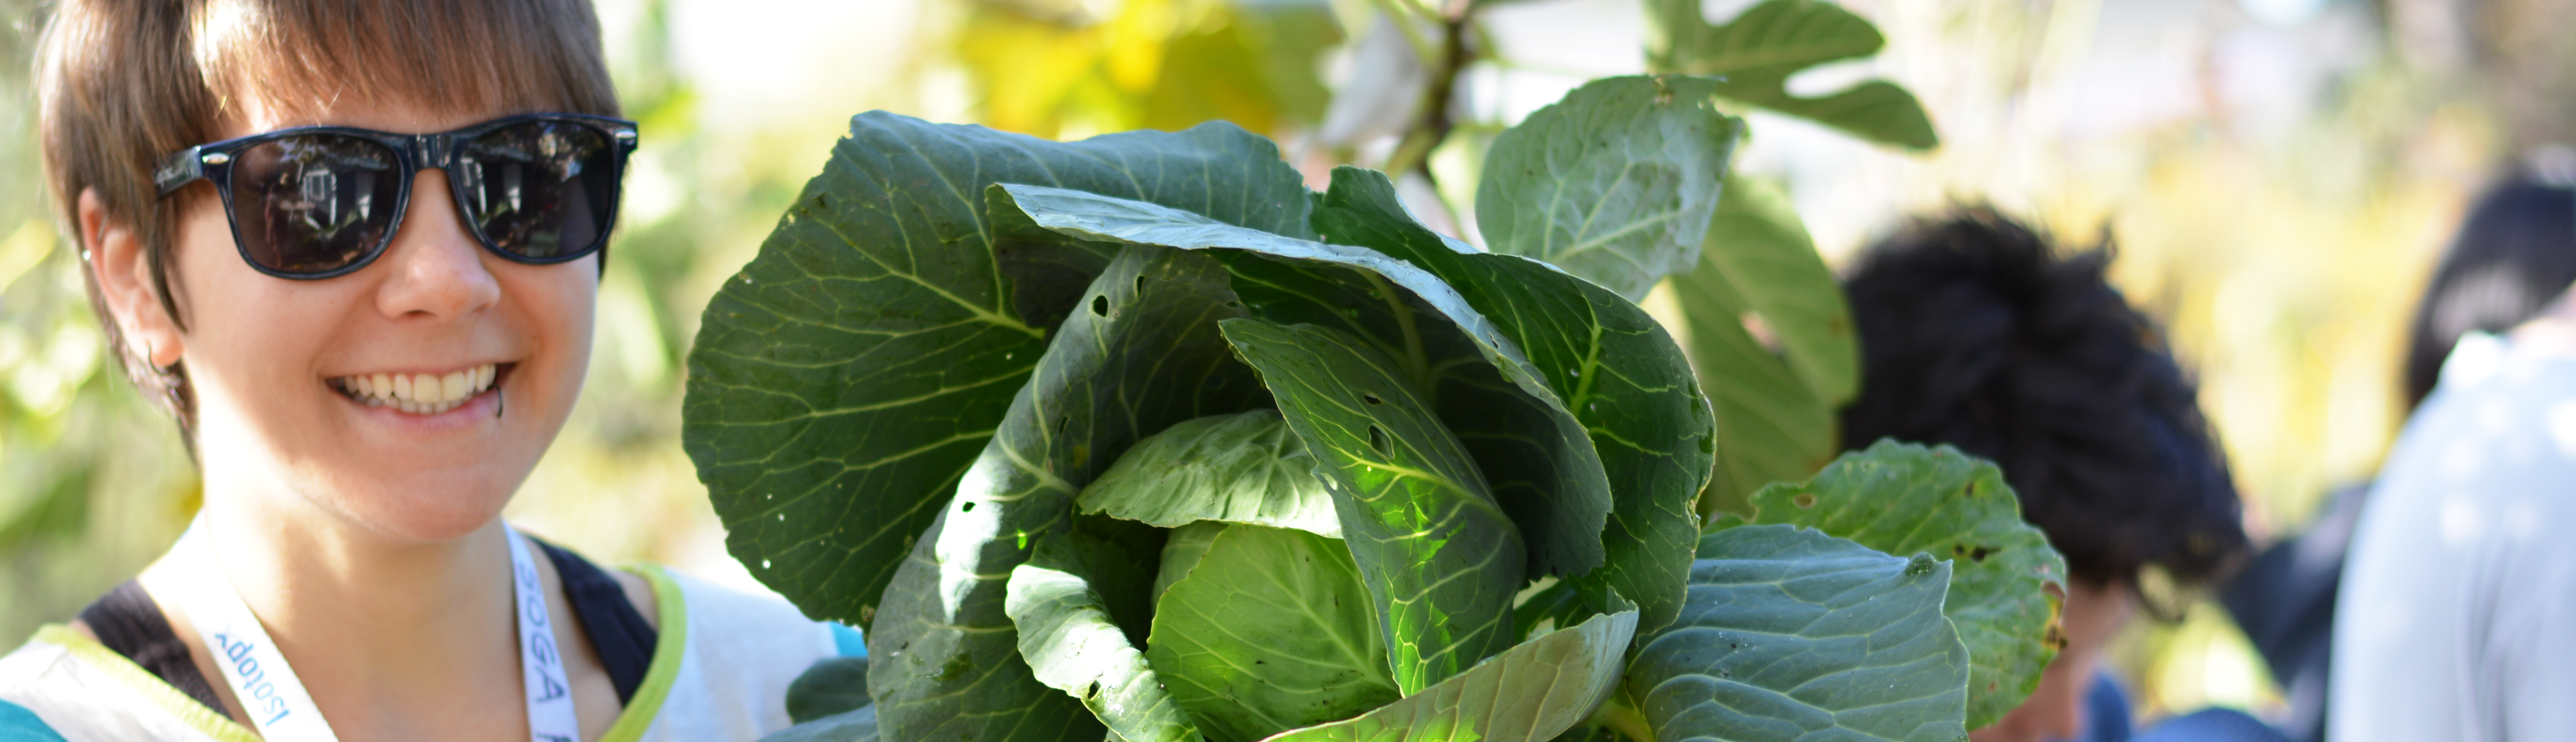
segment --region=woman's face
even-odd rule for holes
[[[181,351],[197,396],[200,453],[211,501],[225,487],[263,494],[292,508],[309,507],[385,536],[420,542],[459,538],[494,519],[558,433],[580,389],[590,351],[599,257],[552,265],[526,265],[485,251],[458,216],[444,172],[432,169],[417,175],[400,229],[381,257],[357,272],[321,280],[287,280],[259,273],[243,261],[213,188],[197,184],[173,237],[173,289],[186,322]],[[291,115],[249,104],[225,138],[319,123],[403,133],[442,132],[511,112],[430,110],[406,105],[342,105],[323,116]],[[465,381],[460,400],[409,411],[395,405],[372,406],[356,393],[383,380],[451,379]]]

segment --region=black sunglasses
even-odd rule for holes
[[[547,264],[576,260],[601,249],[614,222],[625,164],[638,143],[634,121],[580,114],[546,113],[507,117],[443,133],[401,134],[338,126],[291,128],[197,146],[169,155],[153,174],[162,197],[202,178],[218,187],[240,253],[257,271],[286,279],[322,279],[357,271],[381,255],[400,226],[416,176],[424,167],[444,169],[459,213],[487,251],[520,263]]]

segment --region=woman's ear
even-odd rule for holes
[[[156,368],[166,368],[183,358],[185,337],[162,301],[153,278],[152,256],[148,255],[140,236],[133,226],[111,218],[95,188],[84,188],[78,200],[78,227],[88,269],[92,271],[102,299],[125,342],[136,347],[126,349],[128,357],[142,358]]]

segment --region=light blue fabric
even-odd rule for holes
[[[2360,517],[2340,584],[2333,634],[2328,737],[2337,742],[2485,742],[2569,738],[2576,721],[2576,602],[2576,435],[2576,352],[2550,345],[2545,334],[2512,341],[2479,335],[2464,337],[2442,368],[2439,388],[2417,409],[2390,452]]]
[[[868,654],[863,634],[858,629],[836,622],[826,622],[833,636],[839,656],[866,658]]]
[[[33,712],[25,707],[0,699],[0,742],[65,742],[65,738],[56,732]]]
[[[2222,708],[2209,708],[2187,715],[2167,720],[2133,738],[2131,742],[2288,742],[2286,735],[2241,711]]]

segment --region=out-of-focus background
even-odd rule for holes
[[[2576,46],[2558,37],[2576,26],[2575,0],[1850,0],[1889,37],[1884,55],[1794,77],[1791,91],[1832,90],[1873,75],[1898,81],[1922,98],[1945,144],[1926,155],[1884,150],[1800,121],[1756,113],[1739,167],[1784,179],[1821,249],[1836,262],[1911,215],[1958,202],[1989,202],[2052,229],[2072,245],[2116,240],[2115,280],[2166,327],[2230,453],[2258,543],[2299,531],[2331,488],[2368,478],[2402,420],[2399,365],[2407,318],[2436,255],[2474,193],[2542,144],[2576,141]],[[515,520],[609,561],[651,560],[747,586],[678,441],[684,357],[706,297],[745,261],[854,114],[872,108],[1061,138],[1222,118],[1272,136],[1312,175],[1337,162],[1377,163],[1396,145],[1382,108],[1407,105],[1412,44],[1379,16],[1385,0],[598,0],[626,110],[646,132],[602,294],[598,342],[583,403],[512,509]],[[0,0],[0,641],[69,616],[163,550],[194,512],[197,483],[173,431],[113,372],[41,185],[26,61],[45,6],[35,0]],[[1411,195],[1466,203],[1483,140],[1590,77],[1644,70],[1639,0],[1510,0],[1483,13],[1480,60],[1459,76],[1459,136],[1430,158],[1441,185]],[[2275,711],[2280,696],[2225,613],[2204,602],[2175,623],[2139,622],[2113,648],[2143,717],[2211,704]],[[1708,0],[1706,16],[1721,22],[1750,0]]]

